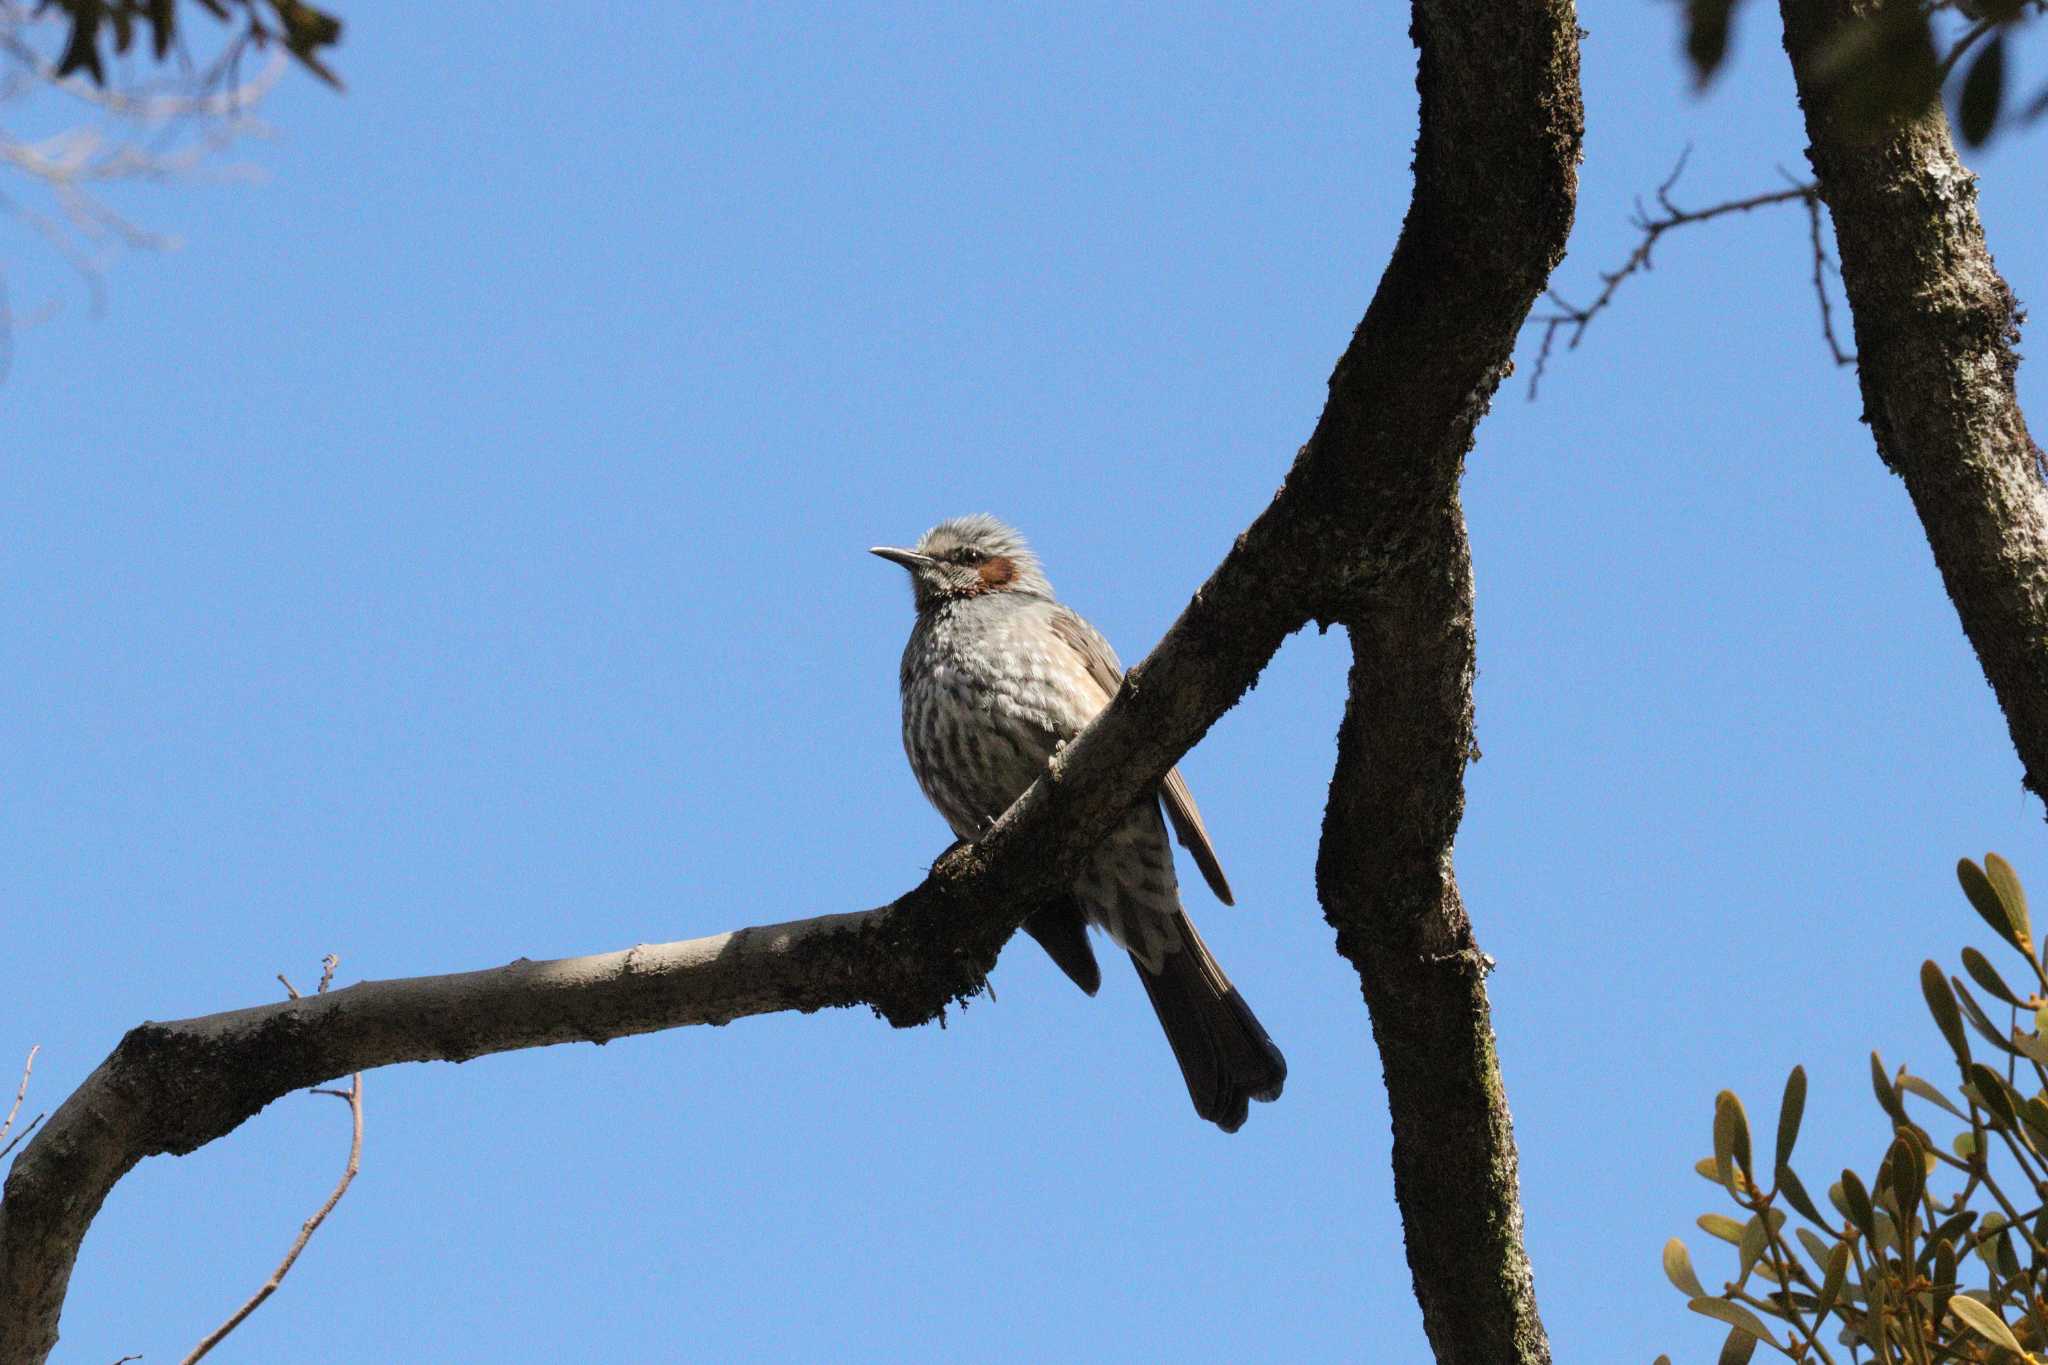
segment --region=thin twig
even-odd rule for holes
[[[298,1237],[266,1283],[230,1317],[187,1355],[181,1365],[190,1365],[203,1357],[275,1292],[314,1233],[343,1196],[359,1170],[362,1139],[361,1072],[353,1074],[349,1091],[313,1087],[307,1093],[340,1098],[350,1103],[353,1135],[347,1163],[339,1182],[320,1209],[303,1224]],[[333,953],[322,958],[323,971],[317,993],[326,994],[340,959]],[[293,1001],[303,996],[281,972],[275,975]]]
[[[1835,331],[1832,310],[1824,280],[1824,271],[1828,263],[1823,242],[1821,205],[1817,193],[1806,197],[1804,203],[1809,218],[1812,267],[1811,278],[1820,313],[1824,336],[1834,362],[1839,366],[1853,365],[1856,360],[1855,353],[1844,350]]]
[[[0,1138],[4,1138],[12,1126],[24,1101],[31,1075],[34,1061],[40,1049],[40,1043],[31,1047],[25,1059],[20,1081],[15,1098],[5,1120],[0,1122]]]
[[[1643,235],[1623,264],[1612,272],[1600,272],[1602,288],[1591,304],[1580,308],[1549,288],[1544,295],[1558,308],[1556,312],[1531,315],[1529,322],[1542,324],[1544,330],[1532,370],[1528,398],[1535,401],[1559,332],[1569,332],[1565,349],[1576,349],[1594,318],[1610,305],[1622,284],[1633,275],[1654,268],[1653,251],[1663,234],[1673,229],[1782,203],[1802,201],[1817,215],[1818,187],[1814,182],[1797,182],[1784,189],[1718,203],[1699,210],[1682,209],[1669,197],[1690,157],[1690,146],[1681,155],[1671,174],[1656,188],[1655,199],[1661,213],[1654,217],[1639,200],[1631,222]],[[1824,291],[1821,295],[1824,323],[1838,363],[1848,363],[1835,339]]]
[[[4,1121],[0,1121],[0,1139],[6,1139],[15,1122],[24,1101],[29,1084],[34,1061],[40,1049],[40,1043],[31,1047],[26,1057],[16,1095]],[[44,1116],[39,1112],[22,1131],[11,1140],[0,1146],[0,1158],[4,1156],[34,1131]]]
[[[180,1365],[192,1365],[207,1354],[275,1292],[315,1232],[344,1195],[359,1171],[363,1133],[362,1078],[360,1072],[353,1074],[349,1091],[315,1090],[310,1093],[336,1096],[347,1100],[351,1111],[352,1135],[348,1158],[343,1174],[323,1205],[303,1225],[293,1244],[268,1280],[240,1308],[196,1346],[182,1361]]]

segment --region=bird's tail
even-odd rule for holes
[[[1248,1115],[1248,1100],[1271,1101],[1280,1097],[1286,1076],[1286,1061],[1183,912],[1176,918],[1181,950],[1166,953],[1156,975],[1133,953],[1132,959],[1185,1078],[1197,1114],[1228,1132],[1237,1131]]]

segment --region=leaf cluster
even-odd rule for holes
[[[83,71],[97,85],[105,86],[107,57],[126,54],[140,36],[147,36],[155,60],[165,60],[179,36],[180,0],[42,0],[38,13],[59,10],[69,22],[68,36],[55,68],[59,78]],[[239,39],[258,47],[277,42],[307,69],[330,85],[339,86],[339,79],[323,60],[322,51],[339,43],[342,27],[339,18],[300,0],[189,0],[218,20],[232,23],[238,15],[244,27]]]
[[[2024,891],[2010,866],[1994,854],[1958,865],[1958,878],[1971,905],[2025,964],[2025,985],[2015,990],[1975,948],[1960,953],[1968,984],[1928,960],[1919,973],[1922,995],[1958,1071],[1946,1088],[1871,1056],[1872,1089],[1891,1136],[1872,1175],[1845,1168],[1817,1202],[1791,1164],[1808,1088],[1803,1067],[1794,1067],[1784,1087],[1768,1166],[1759,1162],[1744,1106],[1732,1091],[1718,1094],[1712,1121],[1713,1155],[1697,1163],[1698,1173],[1722,1188],[1744,1217],[1702,1214],[1698,1227],[1735,1248],[1735,1275],[1710,1294],[1678,1237],[1663,1248],[1663,1270],[1694,1311],[1729,1325],[1721,1365],[1744,1365],[1762,1344],[1797,1362],[1868,1361],[1916,1365],[1938,1362],[2037,1362],[2048,1358],[2048,994],[2048,976],[2033,937]],[[1986,1005],[2011,1015],[2004,1029],[1994,1023]],[[1923,1120],[1938,1124],[1949,1136],[1940,1141]]]
[[[1842,27],[1833,37],[1821,65],[1839,111],[1873,137],[1919,113],[1948,90],[1952,117],[1966,145],[1984,144],[2002,124],[2031,123],[2048,111],[2048,86],[2014,109],[2007,104],[2008,51],[2015,33],[2031,19],[2048,12],[2048,0],[1937,0],[1930,4],[1893,3]],[[1706,87],[1725,61],[1740,0],[1685,0],[1685,49],[1697,87]],[[1936,20],[1943,10],[1953,10],[1968,26],[1945,41]]]

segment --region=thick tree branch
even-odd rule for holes
[[[1458,486],[1474,427],[1506,372],[1517,331],[1562,253],[1574,210],[1581,123],[1574,14],[1570,4],[1501,6],[1482,0],[1444,0],[1417,6],[1422,116],[1415,197],[1389,269],[1346,359],[1308,456],[1349,470],[1364,506],[1393,511],[1413,552],[1389,563],[1331,613],[1349,627],[1354,660],[1318,865],[1318,891],[1342,953],[1356,966],[1382,1057],[1394,1127],[1394,1167],[1409,1262],[1428,1335],[1439,1363],[1536,1365],[1550,1359],[1522,1240],[1516,1152],[1490,1025],[1483,962],[1452,873],[1452,847],[1463,806],[1463,768],[1473,748],[1471,687],[1474,671],[1471,570]],[[1427,392],[1345,380],[1356,360],[1409,353],[1433,356]],[[1482,74],[1442,59],[1483,43],[1498,49]]]
[[[1329,405],[1275,500],[1248,528],[1150,656],[1131,671],[1111,704],[981,841],[945,854],[922,885],[889,906],[619,953],[354,987],[317,997],[132,1030],[20,1155],[0,1200],[0,1363],[41,1360],[53,1346],[66,1284],[83,1235],[113,1185],[145,1155],[186,1152],[222,1136],[284,1093],[375,1066],[620,1036],[771,1011],[868,1004],[899,1026],[924,1022],[979,990],[1013,929],[1246,690],[1286,636],[1313,616],[1363,631],[1417,628],[1424,645],[1383,694],[1405,725],[1447,687],[1469,708],[1469,634],[1462,656],[1429,643],[1470,629],[1465,597],[1413,593],[1465,559],[1455,485],[1474,427],[1506,370],[1513,341],[1570,228],[1581,118],[1573,8],[1563,0],[1417,0],[1423,116],[1415,195],[1403,237],[1366,317],[1332,377]],[[1465,1127],[1482,1132],[1483,1176],[1455,1192],[1462,1165],[1396,1174],[1430,1336],[1443,1360],[1547,1359],[1517,1233],[1512,1151],[1477,980],[1445,999],[1457,1013],[1435,1037],[1391,1032],[1380,978],[1431,965],[1414,947],[1464,923],[1447,880],[1463,758],[1392,775],[1414,798],[1384,806],[1345,797],[1363,719],[1348,721],[1323,858],[1326,909],[1365,981],[1378,1032],[1409,1052],[1389,1062],[1398,1166],[1443,1140],[1462,1155]],[[1407,1081],[1430,1047],[1458,1077],[1482,1077],[1421,1110]],[[1383,888],[1360,883],[1349,851],[1386,842],[1394,878]],[[1462,756],[1470,721],[1450,725],[1439,744]],[[1448,1265],[1443,1251],[1461,1246],[1487,1258],[1481,1266]],[[1472,1284],[1519,1285],[1517,1292],[1480,1294],[1451,1309]],[[1419,810],[1452,813],[1412,830],[1398,824]],[[1497,1341],[1517,1342],[1519,1354],[1488,1353]]]
[[[2004,711],[2029,791],[2048,800],[2048,488],[2015,391],[2019,304],[1994,266],[1977,212],[1974,178],[1957,160],[1942,109],[1935,98],[1893,131],[1873,139],[1860,129],[1828,82],[1825,55],[1843,25],[1911,4],[1913,0],[1781,0],[1785,38],[1811,141],[1808,154],[1835,225],[1839,260],[1854,327],[1864,411],[1881,456],[1906,484],[1961,624]]]

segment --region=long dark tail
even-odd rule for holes
[[[1286,1076],[1285,1059],[1207,948],[1184,913],[1177,918],[1182,950],[1166,954],[1161,972],[1152,974],[1134,954],[1132,959],[1184,1075],[1197,1114],[1234,1133],[1247,1119],[1249,1099],[1268,1102],[1280,1097]]]

